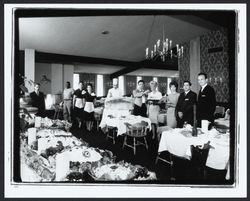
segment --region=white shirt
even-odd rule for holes
[[[73,88],[65,88],[63,92],[63,99],[72,99],[74,92]]]
[[[107,96],[107,98],[112,98],[110,97],[114,98],[118,98],[122,97],[122,91],[118,88],[114,89],[116,88],[112,88],[110,89],[109,90]]]
[[[207,85],[207,82],[205,85],[201,87],[201,93]]]
[[[190,91],[190,90],[186,92],[183,93],[185,93],[185,97]]]

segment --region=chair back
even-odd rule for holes
[[[208,143],[204,144],[203,148],[198,148],[200,147],[191,145],[191,151],[192,155],[191,162],[196,166],[205,167],[209,151],[210,147],[211,147],[210,144],[210,140]]]
[[[145,137],[147,135],[148,127],[148,123],[144,121],[139,122],[141,123],[130,124],[126,122],[125,124],[127,128],[127,130],[126,134],[132,137]]]
[[[225,117],[224,118],[225,120],[229,120],[230,118],[230,109],[227,109],[225,113]]]
[[[220,118],[224,117],[225,113],[225,108],[222,106],[216,106],[215,113],[214,111],[214,115],[216,118]]]

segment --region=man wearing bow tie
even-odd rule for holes
[[[147,117],[147,113],[146,100],[147,95],[149,92],[149,90],[145,91],[144,88],[145,83],[144,82],[143,80],[139,80],[138,83],[138,88],[134,90],[133,91],[133,97],[135,98],[134,103],[134,115],[139,115],[145,117]]]
[[[34,107],[38,108],[38,111],[36,115],[39,116],[44,117],[45,113],[45,104],[44,95],[41,91],[40,93],[40,85],[39,83],[35,83],[34,88],[34,92],[30,93],[30,97],[32,101],[32,107]]]
[[[209,85],[206,83],[208,82],[207,75],[204,73],[199,73],[198,76],[198,82],[201,87],[200,91],[199,92],[197,106],[197,119],[198,127],[201,127],[201,120],[207,120],[211,122],[213,125],[214,119],[214,114],[216,106],[216,102],[215,93],[214,89]]]
[[[184,123],[185,122],[187,122],[189,124],[193,125],[194,114],[193,109],[194,104],[196,104],[197,95],[195,92],[191,91],[191,82],[189,81],[184,81],[183,86],[184,92],[181,93],[178,99],[177,106],[176,104],[177,126],[178,128],[182,128]]]

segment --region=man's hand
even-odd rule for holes
[[[181,120],[183,117],[183,113],[182,112],[178,112],[178,115]]]

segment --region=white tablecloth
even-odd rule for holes
[[[95,108],[94,109],[94,113],[99,114],[101,115],[103,112],[103,107],[97,107]]]
[[[198,135],[198,137],[191,137],[193,136],[188,137],[180,133],[184,129],[173,129],[168,131],[164,131],[160,140],[158,152],[167,151],[177,156],[186,158],[187,159],[191,159],[191,145],[197,146],[198,145],[203,145],[209,141],[212,147],[210,148],[206,164],[206,166],[216,169],[220,170],[227,169],[229,158],[229,135],[225,134],[220,134],[214,129],[210,130],[205,134]]]
[[[149,118],[147,118],[139,116],[131,115],[129,115],[124,118],[119,117],[117,118],[109,118],[109,116],[106,120],[106,125],[114,127],[118,128],[117,129],[117,136],[126,133],[126,127],[125,122],[130,123],[128,124],[132,124],[141,123],[139,122],[144,121],[148,123],[148,127],[150,131],[151,129],[151,122]]]
[[[104,128],[107,126],[107,122],[106,122],[108,118],[109,115],[113,115],[111,116],[116,117],[118,118],[122,116],[126,116],[130,115],[130,111],[128,110],[115,110],[104,108],[102,116],[102,119],[100,123],[99,127]]]

